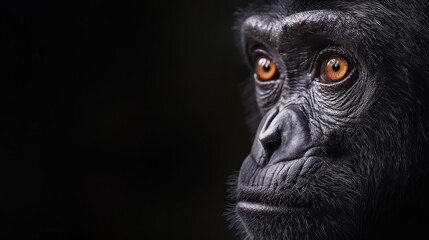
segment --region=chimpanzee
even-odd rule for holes
[[[232,191],[233,206],[228,215],[232,225],[243,239],[416,239],[429,238],[428,184],[429,148],[429,121],[429,2],[424,0],[400,1],[396,0],[260,0],[239,11],[236,30],[243,53],[253,74],[248,83],[250,88],[249,101],[253,116],[249,119],[257,119],[254,130],[255,135],[251,151],[243,163]]]

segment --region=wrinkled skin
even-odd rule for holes
[[[257,128],[251,151],[243,163],[232,191],[233,206],[229,214],[230,221],[242,238],[249,239],[368,239],[413,238],[429,226],[427,205],[428,153],[428,137],[429,75],[429,4],[424,1],[385,1],[260,1],[240,11],[237,29],[244,55],[253,71],[258,54],[268,57],[275,62],[279,75],[274,79],[262,82],[255,73],[249,80],[250,88],[250,109],[257,109],[251,119],[256,119]],[[322,82],[317,79],[323,59],[332,55],[346,58],[350,66],[348,73],[341,81],[329,83]]]

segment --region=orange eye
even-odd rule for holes
[[[277,79],[279,78],[279,73],[276,65],[274,61],[271,59],[267,57],[264,56],[257,59],[255,63],[255,71],[257,78],[261,81],[267,81]]]
[[[324,60],[321,66],[320,75],[320,81],[326,83],[337,82],[345,78],[349,72],[349,65],[348,61],[344,58],[340,56],[330,56]]]

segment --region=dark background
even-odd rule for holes
[[[226,201],[226,183],[229,175],[238,170],[250,147],[250,139],[245,122],[245,112],[242,102],[240,84],[248,73],[235,45],[232,28],[236,9],[245,5],[244,1],[221,0],[211,1],[190,0],[180,1],[97,1],[54,1],[9,0],[1,2],[1,53],[2,62],[0,84],[1,149],[0,158],[1,224],[0,239],[235,239],[224,216]]]

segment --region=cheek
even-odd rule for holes
[[[356,82],[355,83],[343,86],[342,85],[334,86],[330,86],[315,84],[311,91],[307,106],[310,117],[314,126],[323,130],[325,136],[330,135],[337,131],[343,131],[354,127],[361,122],[368,109],[368,98],[366,98],[366,88],[362,83]]]

